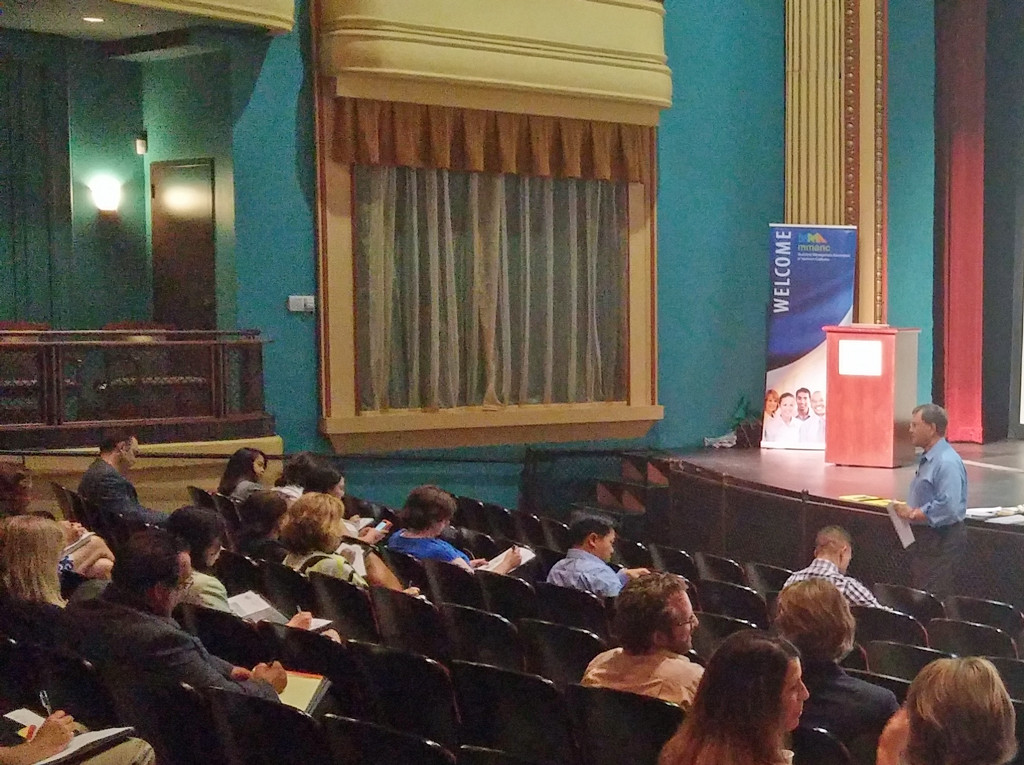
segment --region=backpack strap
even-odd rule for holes
[[[319,552],[309,555],[297,569],[298,573],[305,574],[307,570],[322,560],[331,558],[331,556],[327,554]]]

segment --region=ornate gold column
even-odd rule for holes
[[[843,19],[841,0],[787,0],[786,12],[786,223],[843,224],[843,120],[842,75]]]
[[[858,247],[855,293],[855,322],[884,322],[886,313],[886,257],[887,153],[886,138],[887,0],[786,0],[786,222],[797,223],[857,225]]]

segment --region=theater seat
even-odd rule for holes
[[[263,560],[259,562],[262,584],[261,591],[277,610],[288,617],[300,610],[311,611],[315,608],[315,596],[311,584],[306,576],[281,563]]]
[[[912,681],[863,670],[851,669],[846,669],[847,674],[873,684],[887,689],[893,692],[896,697],[898,703],[902,705],[906,699],[907,692]]]
[[[1016,646],[1012,638],[1000,629],[986,625],[947,619],[933,619],[928,624],[929,635],[933,647],[960,656],[1000,656],[1008,658],[1018,658]]]
[[[887,583],[876,583],[872,588],[874,595],[883,606],[911,615],[924,625],[933,618],[945,618],[946,614],[945,609],[941,601],[933,595],[923,590]]]
[[[532,585],[518,578],[486,571],[478,570],[474,574],[483,589],[488,610],[501,615],[513,623],[522,618],[535,618],[537,614],[537,595]]]
[[[769,625],[768,609],[764,600],[751,588],[744,586],[716,580],[701,580],[699,588],[700,609],[704,612],[722,615],[747,621],[763,629],[767,629]]]
[[[333,626],[343,638],[371,642],[380,642],[380,636],[366,590],[344,580],[313,571],[309,576],[316,602],[315,613],[322,618],[330,619]]]
[[[849,752],[842,742],[828,731],[822,728],[814,728],[798,727],[792,734],[792,747],[794,754],[793,765],[853,765],[853,761]]]
[[[904,613],[878,608],[854,605],[850,608],[856,622],[856,640],[863,645],[875,640],[897,642],[928,647],[929,643],[928,635],[922,624],[912,617]]]
[[[692,583],[701,578],[696,563],[690,554],[682,550],[650,543],[649,548],[655,569],[680,575]]]
[[[402,763],[421,765],[455,765],[455,757],[438,743],[421,737],[367,721],[327,714],[323,720],[323,726],[334,757],[333,764],[338,765],[395,765]]]
[[[627,751],[631,765],[656,765],[659,753],[667,740],[676,732],[683,720],[683,711],[679,706],[651,697],[605,688],[586,687],[574,684],[566,687],[566,701],[584,762],[590,765],[620,765]]]
[[[593,594],[572,588],[538,581],[534,586],[537,595],[538,615],[540,619],[588,630],[605,639],[609,636],[608,620],[604,601]]]
[[[206,690],[219,740],[232,765],[279,765],[283,763],[325,763],[331,761],[331,752],[324,731],[308,714],[281,703],[218,688],[211,688]]]
[[[442,661],[448,660],[448,650],[443,623],[436,609],[431,603],[405,593],[371,585],[368,591],[383,644],[393,649],[421,654]]]
[[[700,624],[693,632],[692,640],[694,649],[703,662],[707,661],[721,642],[735,632],[746,629],[756,629],[755,625],[749,622],[725,616],[703,612],[696,612]]]
[[[462,716],[461,739],[463,744],[500,750],[525,759],[548,763],[574,763],[578,761],[564,698],[552,682],[536,675],[511,671],[473,663],[452,661],[451,671]]]
[[[733,559],[705,552],[695,552],[694,557],[701,580],[716,580],[746,586],[747,582],[746,576],[741,566]]]
[[[376,721],[398,730],[405,731],[437,742],[451,750],[458,743],[458,716],[451,679],[445,667],[430,658],[371,644],[349,641],[346,647],[357,662],[362,679],[371,696],[370,700],[376,711]]]
[[[868,665],[873,672],[912,681],[924,666],[937,659],[951,657],[949,653],[929,648],[885,641],[870,641],[866,647]]]
[[[260,592],[262,588],[262,581],[258,565],[252,560],[238,553],[223,549],[213,567],[217,577],[224,585],[230,597],[248,591]]]
[[[524,654],[517,631],[510,621],[499,615],[474,608],[451,604],[441,604],[438,608],[444,625],[451,658],[497,666],[521,672],[525,667]]]
[[[607,644],[592,632],[585,630],[541,620],[523,619],[518,624],[519,635],[525,651],[527,670],[553,681],[560,687],[581,681],[586,668],[594,657],[607,649]]]
[[[1012,605],[1008,603],[965,596],[948,596],[945,600],[947,615],[951,619],[988,625],[1002,630],[1015,640],[1024,635],[1024,618],[1019,610]]]

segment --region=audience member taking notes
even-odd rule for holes
[[[145,731],[155,729],[162,713],[159,691],[169,684],[187,683],[195,688],[217,688],[276,701],[286,685],[286,674],[279,662],[257,664],[253,669],[238,667],[210,654],[199,639],[180,628],[170,615],[188,590],[192,577],[191,561],[185,545],[170,533],[155,529],[134,534],[122,547],[114,567],[112,583],[99,598],[69,605],[67,610],[74,626],[74,634],[67,637],[71,649],[93,662],[122,708],[132,715],[127,721],[148,739]]]
[[[154,751],[146,742],[136,738],[127,738],[132,728],[120,728],[87,732],[76,724],[73,717],[60,710],[55,711],[44,719],[27,709],[18,709],[4,716],[14,724],[26,726],[24,743],[11,746],[0,746],[0,765],[38,765],[42,763],[76,762],[85,765],[150,765],[156,761]]]
[[[597,517],[585,517],[574,522],[569,528],[571,547],[564,558],[552,567],[546,580],[550,583],[582,590],[601,597],[612,597],[618,595],[623,586],[631,579],[650,572],[646,568],[624,569],[617,572],[609,566],[614,550],[616,532],[611,523]]]
[[[449,525],[456,509],[456,502],[452,495],[436,486],[426,485],[412,489],[399,515],[402,528],[391,536],[388,543],[390,549],[423,559],[438,560],[456,565],[471,571],[488,565],[487,559],[471,559],[468,555],[439,537]],[[513,547],[504,554],[495,559],[494,565],[487,570],[504,575],[524,562],[521,548]]]

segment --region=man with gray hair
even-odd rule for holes
[[[910,485],[907,502],[894,502],[895,513],[913,523],[916,541],[913,546],[912,577],[913,585],[941,597],[954,592],[954,578],[966,548],[966,531],[964,525],[967,503],[967,481],[966,470],[962,460],[945,438],[948,422],[947,412],[937,404],[929,403],[914,407],[910,428],[912,444],[923,449],[915,476]]]

